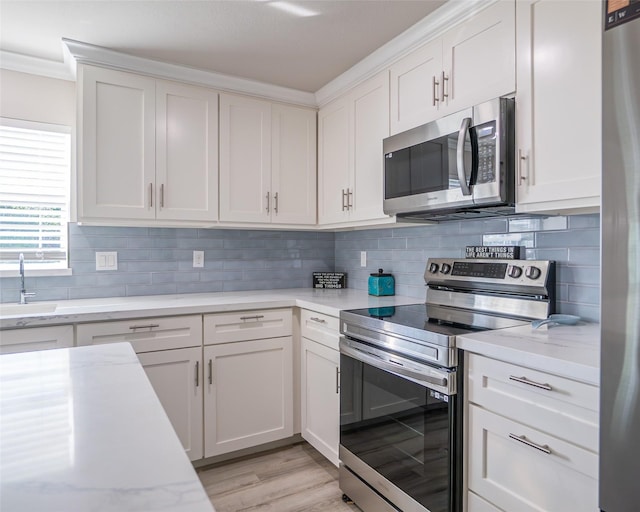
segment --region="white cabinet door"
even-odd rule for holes
[[[469,452],[468,463],[468,485],[470,490],[504,511],[539,512],[596,511],[598,494],[598,458],[597,454],[475,406],[471,405],[468,409]]]
[[[155,80],[147,77],[89,66],[79,66],[78,88],[81,92],[79,140],[80,153],[79,186],[79,218],[106,218],[155,219],[154,185],[155,179]]]
[[[601,170],[601,93],[602,4],[586,1],[577,3],[552,0],[529,0],[517,2],[517,78],[516,115],[519,176],[516,208],[518,212],[592,211],[599,209]],[[575,16],[576,7],[580,12],[580,17]]]
[[[352,93],[353,122],[352,145],[352,166],[349,208],[350,220],[355,221],[389,218],[383,212],[384,163],[382,142],[384,138],[389,136],[389,74],[385,72],[357,87]]]
[[[158,81],[156,87],[156,218],[170,220],[211,221],[217,220],[218,208],[218,94],[212,90],[179,84],[174,82]]]
[[[0,331],[0,354],[34,351],[40,350],[72,347],[74,344],[74,329],[73,325],[4,330]]]
[[[205,416],[205,458],[293,436],[293,381],[292,336],[207,346],[204,348],[205,382],[204,412]]]
[[[279,104],[273,104],[272,109],[272,134],[271,221],[276,223],[316,225],[316,111]]]
[[[475,15],[468,21],[446,32],[443,37],[443,74],[441,78],[443,108],[444,112],[454,112],[514,92],[516,88],[515,27],[515,2],[511,0],[501,0]]]
[[[190,460],[202,459],[203,454],[203,371],[201,363],[202,351],[201,347],[143,353],[137,355],[168,417]]]
[[[269,222],[271,206],[270,193],[271,165],[271,106],[269,102],[251,98],[225,94],[220,94],[220,220],[242,222]]]
[[[320,224],[327,224],[348,221],[347,198],[347,193],[350,186],[349,180],[351,151],[350,144],[350,103],[346,96],[331,103],[319,111],[318,118],[318,132],[319,139],[318,158],[319,176],[318,174],[319,202],[318,215]]]
[[[338,466],[339,424],[339,352],[306,338],[302,338],[301,379],[301,389],[302,437],[335,465]]]
[[[442,81],[442,41],[438,39],[423,46],[392,65],[390,69],[390,134],[396,134],[431,121],[439,116]]]

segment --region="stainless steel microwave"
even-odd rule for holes
[[[515,201],[514,108],[514,99],[499,98],[447,116],[383,140],[384,162],[384,213],[406,220],[443,220],[513,214]]]

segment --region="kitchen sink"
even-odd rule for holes
[[[36,302],[38,303],[17,304],[5,303],[0,305],[0,316],[12,316],[27,315],[51,313],[56,310],[57,304],[52,302]]]

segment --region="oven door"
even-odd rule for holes
[[[340,457],[345,475],[353,473],[368,485],[360,487],[365,494],[376,491],[398,509],[405,511],[451,512],[459,510],[460,457],[461,453],[459,419],[458,373],[454,370],[435,368],[385,351],[365,343],[343,337],[340,342],[341,385],[340,404]],[[353,487],[343,488],[341,475],[341,489],[366,512],[380,510],[380,506],[368,509],[366,503],[375,503],[368,496],[352,496]]]

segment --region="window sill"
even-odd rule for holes
[[[44,269],[40,270],[34,269],[25,269],[25,277],[36,277],[59,276],[67,276],[72,275],[72,268],[67,268],[65,269]],[[0,270],[0,278],[11,277],[19,277],[19,272],[17,268],[12,270]]]

